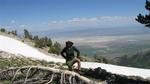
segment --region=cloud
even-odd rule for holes
[[[11,20],[13,21],[9,21],[11,22],[5,25],[0,25],[0,28],[5,28],[9,30],[10,32],[12,30],[23,31],[23,29],[32,29],[29,25],[16,23],[16,21],[15,20]]]
[[[81,27],[79,28],[88,27],[88,28],[91,27],[103,28],[112,27],[117,27],[124,26],[135,25],[138,23],[135,21],[135,17],[131,17],[115,16],[102,16],[104,17],[100,17],[84,18],[74,18],[66,20],[56,21],[52,21],[48,23],[49,28],[58,28],[56,29],[68,28]]]
[[[26,28],[28,26],[23,24],[18,26],[21,28]]]
[[[15,24],[17,22],[15,20],[11,20],[10,22],[11,24]]]
[[[10,22],[13,24],[9,25],[5,25],[11,27],[18,29],[24,29],[24,28],[28,29],[32,31],[38,31],[53,30],[58,29],[56,30],[65,29],[79,29],[94,28],[106,28],[117,27],[121,27],[133,25],[137,25],[139,24],[135,21],[135,17],[118,16],[117,16],[103,16],[99,17],[93,17],[89,18],[83,17],[78,17],[70,19],[62,20],[51,21],[47,22],[43,22],[35,24],[20,24],[15,22],[17,21],[13,20]]]

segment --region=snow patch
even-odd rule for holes
[[[43,53],[38,51],[38,50],[31,47],[26,44],[25,44],[22,42],[8,37],[0,35],[0,49],[1,51],[5,51],[13,54],[19,54],[27,57],[36,58],[36,59],[49,61],[58,62],[65,63],[65,60],[60,58],[56,58],[52,55],[54,54],[47,55]],[[113,73],[120,74],[128,76],[139,76],[145,78],[149,78],[150,76],[150,69],[143,69],[137,68],[127,67],[119,66],[115,65],[107,64],[92,62],[81,62],[81,66],[84,68],[93,68],[102,67],[100,68],[105,69],[109,72]]]
[[[49,55],[49,56],[44,54],[44,53],[39,52],[38,50],[33,48],[26,44],[24,44],[24,43],[14,39],[4,36],[0,35],[0,49],[1,51],[5,51],[10,53],[18,55],[16,54],[18,54],[28,57],[35,58],[41,60],[51,61],[56,62],[63,62],[64,64],[65,60],[64,59],[56,58],[52,55],[54,54]]]

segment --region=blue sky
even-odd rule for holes
[[[86,28],[87,27],[97,27],[102,26],[100,27],[105,27],[109,26],[106,24],[108,24],[112,26],[118,26],[133,25],[138,24],[138,23],[134,21],[135,16],[140,13],[145,13],[145,9],[144,6],[145,0],[0,0],[0,27],[4,27],[8,28],[21,29],[26,28],[33,31],[39,31],[53,29],[63,29],[71,27],[73,28],[76,27],[80,28],[82,27]],[[116,22],[114,21],[119,20]],[[116,24],[113,23],[115,22]]]

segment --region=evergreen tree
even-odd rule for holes
[[[28,30],[24,29],[24,36],[25,38],[29,38],[29,34]]]
[[[32,39],[32,36],[27,29],[24,29],[24,37],[28,39]]]
[[[48,39],[47,46],[50,47],[52,46],[52,41],[49,37]]]
[[[45,47],[44,46],[42,37],[41,39],[35,41],[35,47],[41,48]]]
[[[38,36],[34,36],[33,39],[35,43],[35,47],[39,47],[40,42],[39,41],[39,37]]]
[[[33,38],[32,34],[29,34],[29,39],[32,40],[33,40]]]
[[[51,47],[52,45],[52,40],[46,36],[41,38],[37,37],[39,36],[34,36],[33,39],[35,43],[35,47],[43,48],[44,47]]]
[[[35,43],[35,47],[42,48],[48,48],[49,46],[49,48],[48,52],[51,53],[58,54],[59,56],[61,49],[61,45],[57,42],[54,43],[54,45],[52,41],[50,37],[49,39],[47,36],[40,38],[38,36],[34,36],[33,39]],[[27,33],[27,37],[28,35],[30,33]],[[26,30],[26,32],[27,32],[27,31]]]
[[[44,38],[40,38],[42,39],[39,39],[39,48],[41,48],[45,47],[44,40]]]
[[[35,41],[38,41],[39,39],[39,37],[37,35],[33,37],[34,42]]]
[[[14,33],[14,35],[18,35],[17,32],[17,30],[15,30]]]
[[[0,31],[2,32],[6,32],[5,28],[1,28]]]
[[[61,45],[57,42],[55,42],[53,46],[50,47],[48,52],[51,53],[58,54],[59,56],[61,49]]]
[[[57,41],[56,43],[55,41],[54,46],[56,50],[56,54],[59,54],[61,50],[61,46]]]
[[[14,30],[10,32],[12,33],[12,34],[17,36],[18,34],[17,35],[17,30]]]
[[[147,0],[145,3],[145,9],[148,10],[149,14],[144,14],[146,15],[139,14],[136,19],[136,21],[137,21],[142,24],[143,24],[147,27],[150,27],[150,1]]]
[[[56,50],[54,46],[50,46],[52,47],[49,47],[48,53],[52,53],[56,54]]]
[[[44,48],[45,47],[47,47],[48,41],[48,37],[46,35],[43,39]]]

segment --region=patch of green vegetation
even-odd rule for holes
[[[59,55],[61,50],[61,44],[58,42],[52,41],[51,38],[47,37],[48,36],[43,37],[37,36],[39,35],[33,36],[31,32],[26,29],[24,29],[24,35],[23,36],[19,36],[17,33],[17,30],[13,30],[11,31],[7,30],[4,28],[0,28],[0,34],[3,35],[8,36],[12,38],[14,38],[23,42],[27,43],[28,45],[33,46],[36,48],[45,50],[47,53],[51,53]],[[47,49],[48,47],[48,51]]]
[[[0,84],[11,84],[11,81],[9,80],[3,80],[5,81],[0,81]]]
[[[34,65],[32,66],[40,65],[45,66],[49,66],[50,63],[49,63],[45,61],[33,60],[29,58],[21,57],[17,57],[13,56],[15,57],[5,58],[1,57],[0,60],[0,68],[1,70],[10,68],[11,67],[16,67],[29,66]]]
[[[142,52],[137,52],[137,53],[131,56],[126,55],[122,57],[119,58],[119,62],[118,63],[119,65],[128,66],[142,68],[146,68],[150,69],[150,51],[140,51]]]
[[[106,44],[104,44],[108,47],[99,48],[93,47],[92,48],[89,46],[79,46],[80,51],[81,49],[81,54],[85,56],[90,56],[92,57],[96,54],[98,54],[104,57],[108,58],[112,58],[112,59],[116,57],[120,57],[126,54],[129,55],[133,55],[138,51],[139,51],[150,48],[150,41],[148,38],[147,40],[140,38],[142,39],[138,39],[137,41],[131,42],[133,41],[129,42],[128,41],[124,42],[118,42],[118,41]]]

